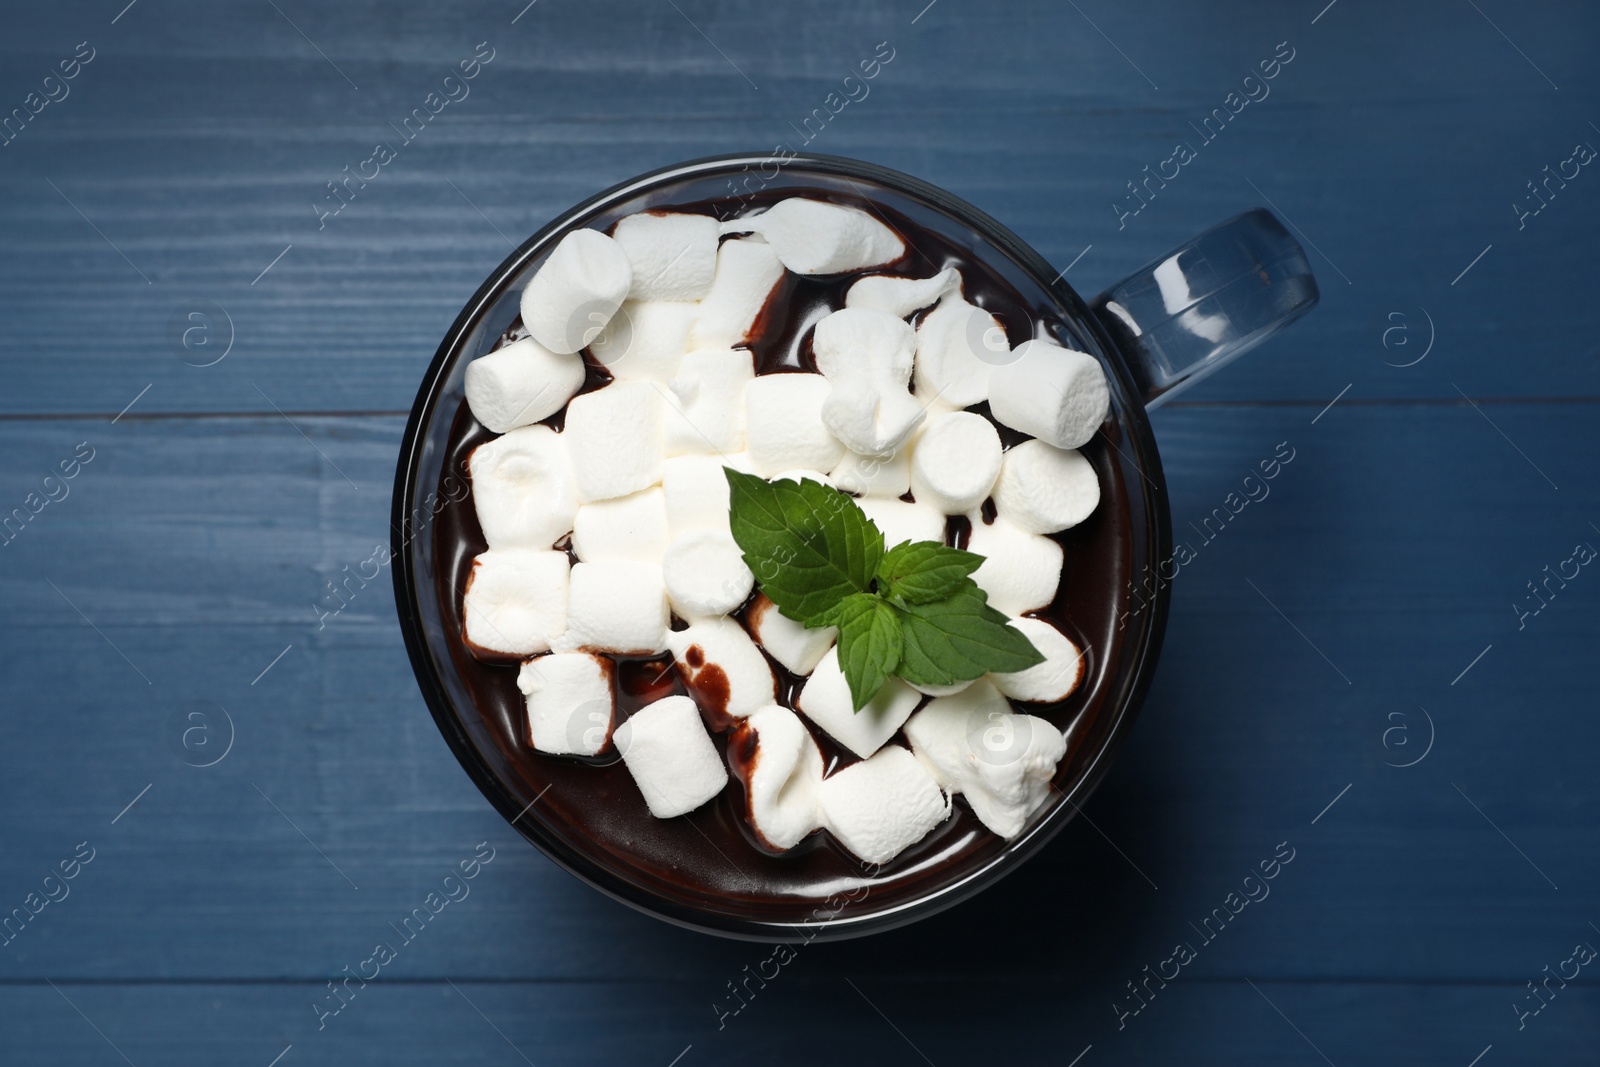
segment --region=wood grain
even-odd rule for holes
[[[861,1062],[1503,1062],[1592,1063],[1600,1046],[1600,1004],[1580,977],[1519,1028],[1513,1006],[1581,940],[1600,944],[1592,671],[1600,581],[1584,569],[1532,615],[1529,588],[1600,533],[1600,383],[1586,274],[1600,203],[1585,169],[1519,230],[1512,199],[1595,131],[1594,13],[1579,3],[1396,10],[1361,5],[823,4],[781,9],[758,3],[351,5],[153,3],[17,11],[0,37],[0,115],[86,38],[97,56],[0,154],[0,517],[22,507],[75,449],[93,448],[66,493],[0,537],[0,693],[0,914],[20,906],[83,841],[95,857],[0,949],[0,1058],[9,1063],[641,1063],[790,1062],[826,1054]],[[458,307],[514,243],[591,192],[655,165],[785,141],[858,59],[887,39],[896,58],[810,147],[885,163],[948,187],[1012,226],[1089,295],[1219,219],[1269,200],[1307,243],[1324,295],[1316,313],[1155,416],[1177,534],[1195,553],[1177,575],[1164,658],[1137,731],[1083,818],[1020,872],[950,913],[865,942],[809,947],[719,1031],[717,1003],[771,951],[677,931],[598,896],[520,842],[469,783],[426,714],[400,640],[386,574],[319,627],[324,586],[384,541],[398,439],[421,372]],[[320,231],[313,201],[484,40],[496,58],[400,158]],[[496,851],[477,879],[321,1030],[312,1006],[482,841]],[[1112,203],[1286,39],[1296,58],[1122,229]],[[169,323],[204,305],[224,309],[235,343],[215,366],[172,342]],[[1285,841],[1295,857],[1212,941],[1196,929]],[[1184,940],[1198,957],[1119,1030],[1117,1005]],[[1295,451],[1264,497],[1240,507],[1246,475],[1284,441]],[[200,712],[226,755],[209,768],[172,739]]]

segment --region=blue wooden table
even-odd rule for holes
[[[1600,209],[1600,77],[1592,6],[1453,0],[1404,9],[1357,0],[1195,4],[953,0],[773,5],[752,0],[319,5],[300,0],[100,0],[6,6],[0,24],[0,514],[13,516],[0,544],[0,913],[14,915],[0,945],[0,1063],[446,1064],[981,1063],[1594,1064],[1600,1046],[1600,778],[1595,773],[1600,521],[1600,366],[1592,266]],[[1293,225],[1320,275],[1323,305],[1298,326],[1156,414],[1177,531],[1197,552],[1176,580],[1164,659],[1137,731],[1086,814],[1017,875],[934,920],[862,942],[809,946],[734,1013],[729,991],[771,952],[673,929],[600,897],[523,844],[465,777],[425,712],[402,646],[386,575],[320,622],[326,588],[384,544],[396,446],[419,376],[459,306],[515,242],[588,193],[655,166],[717,152],[803,143],[813,150],[875,160],[943,185],[1001,218],[1091,294],[1221,217],[1266,204]],[[477,876],[370,981],[332,990],[465,860]],[[1271,489],[1212,534],[1200,526],[1282,442],[1294,455]],[[328,192],[421,107],[429,118],[377,176],[339,200]],[[805,126],[848,72],[883,46],[893,54],[865,97]],[[1182,141],[1194,156],[1150,196],[1129,195]],[[426,102],[463,59],[479,69],[434,115]],[[1267,895],[1244,888],[1263,860],[1277,867]]]

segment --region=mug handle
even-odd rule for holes
[[[1255,208],[1208,230],[1106,290],[1091,303],[1094,312],[1121,347],[1143,393],[1146,408],[1150,410],[1247,351],[1313,308],[1320,295],[1303,249],[1271,212]]]

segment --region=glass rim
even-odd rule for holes
[[[1122,651],[1115,673],[1129,672],[1124,697],[1107,705],[1111,722],[1102,743],[1085,752],[1081,777],[1058,805],[990,858],[945,884],[890,908],[825,920],[763,921],[682,905],[627,879],[543,828],[480,753],[445,686],[423,629],[412,552],[422,550],[403,534],[417,503],[425,435],[447,377],[476,326],[506,291],[509,281],[559,237],[612,205],[672,182],[765,166],[848,179],[854,177],[888,187],[957,218],[1027,272],[1096,343],[1107,367],[1132,403],[1117,411],[1118,421],[1144,463],[1137,465],[1151,553],[1147,559],[1130,559],[1130,574],[1144,564],[1151,573],[1172,556],[1172,534],[1165,478],[1140,389],[1119,345],[1076,291],[1035,250],[992,216],[935,185],[880,165],[830,155],[737,153],[695,159],[655,169],[599,192],[551,219],[495,267],[452,322],[424,375],[409,414],[398,458],[391,516],[391,555],[397,614],[412,669],[435,724],[471,780],[514,829],[564,870],[614,899],[675,925],[730,938],[771,943],[853,938],[897,927],[956,905],[1018,867],[1065,827],[1102,781],[1132,727],[1153,678],[1169,611],[1170,587],[1158,582],[1139,634]],[[796,900],[797,911],[810,909],[813,902]]]

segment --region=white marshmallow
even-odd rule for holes
[[[464,640],[477,653],[524,656],[549,650],[553,638],[567,628],[569,597],[568,559],[564,552],[527,548],[489,549],[475,558],[463,595]]]
[[[930,278],[911,278],[889,275],[873,275],[862,278],[852,285],[845,295],[845,308],[870,308],[885,311],[903,320],[916,311],[934,304],[948,293],[960,291],[962,284],[961,274],[955,268],[946,268]]]
[[[939,697],[952,696],[962,692],[971,686],[974,680],[967,680],[945,685],[914,683],[908,683],[918,692],[928,696]]]
[[[776,700],[776,680],[770,665],[744,629],[735,621],[724,617],[693,622],[686,629],[669,633],[668,640],[679,676],[709,714],[742,718]]]
[[[1093,356],[1041,340],[1030,340],[1014,349],[1015,361],[994,367],[989,384],[991,412],[999,422],[1062,449],[1075,449],[1090,441],[1109,413],[1109,387],[1102,367]]]
[[[626,561],[581,562],[572,567],[567,602],[567,630],[551,644],[559,651],[580,650],[632,654],[652,654],[666,649],[669,616],[662,571],[659,565]]]
[[[904,389],[910,382],[916,347],[916,334],[904,321],[887,312],[869,308],[846,308],[831,313],[816,323],[813,335],[813,350],[819,372],[835,385],[854,380],[865,380],[875,385],[891,383]]]
[[[763,594],[758,594],[746,614],[746,621],[756,639],[768,655],[793,674],[801,676],[809,675],[836,641],[838,632],[836,627],[808,628],[782,614],[773,602]]]
[[[925,406],[926,414],[926,419],[932,419],[944,414],[948,414],[965,409],[955,405],[951,404],[938,397],[929,398],[918,395],[917,399]]]
[[[824,826],[850,851],[867,863],[884,864],[923,838],[950,815],[951,805],[931,775],[911,753],[899,746],[889,746],[873,757],[845,768],[824,780],[818,792],[818,804]]]
[[[776,373],[758,376],[746,386],[744,398],[746,413],[746,445],[756,472],[768,477],[796,466],[829,471],[838,461],[845,448],[822,424],[822,408],[832,388],[822,375],[803,373]]]
[[[829,474],[836,487],[861,496],[898,497],[910,491],[912,449],[903,447],[886,457],[869,456],[847,450]]]
[[[853,378],[834,386],[822,408],[821,418],[828,431],[852,451],[873,456],[889,456],[901,448],[925,418],[926,406],[902,387]]]
[[[821,419],[830,432],[854,452],[874,456],[889,456],[900,448],[926,416],[924,406],[906,390],[912,374],[916,335],[904,321],[885,311],[858,307],[839,310],[818,321],[813,336],[813,349],[819,370],[834,388],[822,406]]]
[[[989,679],[1000,692],[1013,699],[1032,702],[1054,702],[1063,700],[1077,689],[1083,677],[1085,666],[1083,654],[1072,641],[1055,626],[1045,620],[1029,617],[1011,619],[1009,625],[1023,634],[1045,658],[1043,662],[1018,672],[990,674]]]
[[[668,455],[699,453],[726,454],[744,449],[745,421],[744,390],[754,377],[754,360],[750,351],[743,349],[700,349],[684,354],[676,373],[667,385],[666,448]]]
[[[580,560],[584,562],[629,561],[661,565],[670,544],[664,494],[658,486],[624,496],[585,504],[578,508],[572,531],[572,548]]]
[[[984,749],[982,732],[996,725],[998,719],[1012,713],[1011,705],[991,684],[984,682],[954,697],[938,698],[929,702],[907,723],[906,734],[915,755],[942,788],[953,794],[961,791],[968,778],[973,776],[972,764],[976,762],[976,749]]]
[[[642,381],[617,381],[599,389],[573,398],[567,409],[564,431],[580,501],[590,502],[622,496],[652,486],[661,480],[664,451],[664,402],[657,383]]]
[[[546,549],[572,529],[577,509],[574,482],[563,437],[542,424],[517,428],[472,450],[468,462],[474,505],[484,537],[490,547],[529,547]]]
[[[905,244],[895,232],[869,214],[857,208],[792,196],[758,215],[748,216],[722,223],[723,233],[756,232],[771,244],[784,266],[799,275],[829,275],[883,266],[904,256]]]
[[[933,507],[946,515],[962,514],[981,505],[993,488],[1002,468],[1002,448],[998,434],[989,420],[975,413],[959,411],[939,416],[930,422],[918,436],[914,446],[911,469],[912,492],[917,502]]]
[[[842,745],[862,758],[867,758],[880,749],[906,721],[921,699],[921,695],[897,678],[891,677],[862,709],[855,711],[848,684],[839,666],[836,646],[827,651],[816,665],[795,702],[798,710]]]
[[[1006,614],[1015,616],[1045,607],[1054,599],[1060,580],[1064,559],[1062,547],[1049,537],[1029,533],[998,517],[991,523],[985,523],[979,513],[970,514],[971,530],[967,550],[986,557],[984,562],[972,575],[974,582],[987,593],[989,605]]]
[[[637,300],[698,301],[710,291],[715,270],[719,228],[717,220],[709,216],[680,213],[646,211],[623,217],[614,225],[613,236],[630,263],[632,274],[630,296]]]
[[[586,372],[582,358],[572,354],[558,354],[545,348],[529,337],[523,337],[470,362],[464,373],[464,390],[466,401],[475,418],[494,433],[505,433],[518,427],[540,422],[561,409],[584,383]]]
[[[980,821],[993,832],[1008,839],[1020,834],[1029,816],[1046,801],[1056,768],[1067,748],[1061,731],[1045,719],[1013,713],[1004,697],[987,682],[981,682],[957,696],[934,699],[905,726],[917,758],[943,790],[963,793]]]
[[[665,553],[663,568],[668,597],[674,611],[686,620],[725,615],[735,610],[748,598],[754,583],[754,576],[744,561],[742,553],[730,534],[713,530],[692,530],[675,538]]]
[[[774,482],[784,480],[798,482],[810,480],[833,489],[834,483],[830,476],[819,471],[808,469],[793,469],[773,475],[769,480]]]
[[[775,850],[788,850],[821,825],[817,797],[823,778],[824,762],[817,744],[798,717],[787,708],[771,704],[752,713],[738,729],[753,734],[754,749],[745,786],[747,816],[752,827],[763,842]],[[736,734],[732,744],[739,744],[742,738]]]
[[[914,378],[917,395],[925,400],[937,397],[957,408],[969,407],[988,399],[991,374],[996,366],[1011,362],[1013,357],[1004,327],[991,313],[967,302],[957,293],[951,293],[921,319],[917,329],[916,365]]]
[[[615,667],[610,658],[586,653],[553,653],[525,661],[518,675],[518,687],[526,698],[529,745],[538,752],[560,755],[596,756],[610,747],[616,706],[613,687]]]
[[[650,813],[657,818],[670,818],[693,811],[720,793],[727,781],[727,773],[692,699],[675,695],[661,699],[632,714],[615,732],[615,743],[626,766],[644,796]]]
[[[590,355],[618,380],[643,379],[666,382],[673,378],[689,346],[688,335],[698,311],[698,304],[690,302],[629,301],[624,303],[605,328],[589,345]]]
[[[920,502],[912,503],[893,498],[873,497],[861,497],[856,502],[883,534],[886,551],[904,542],[930,541],[945,543],[946,518],[938,509]]]
[[[526,286],[521,298],[521,317],[524,325],[533,339],[555,353],[576,353],[589,344],[604,328],[629,293],[633,273],[622,247],[607,235],[591,229],[577,229],[564,236]]]
[[[701,302],[699,315],[691,332],[691,342],[698,347],[734,347],[745,343],[750,330],[783,276],[783,266],[769,245],[760,239],[724,240],[717,254],[715,275],[710,291]]]
[[[1063,450],[1036,439],[1023,442],[1007,450],[993,494],[998,513],[1018,527],[1032,533],[1047,534],[1067,529],[1085,520],[1097,507],[1100,497],[1100,487],[1097,475],[1091,464],[1077,450]]]
[[[691,530],[712,530],[727,533],[730,528],[729,488],[724,468],[730,467],[743,473],[754,473],[754,467],[746,453],[733,453],[725,456],[689,455],[670,457],[663,464],[662,486],[665,496],[669,529],[674,539]]]

